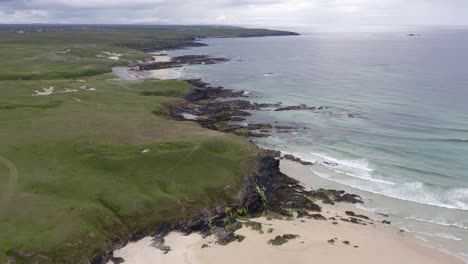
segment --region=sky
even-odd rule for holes
[[[0,23],[65,23],[88,24],[208,24],[258,26],[309,27],[366,27],[420,25],[468,25],[468,0],[199,0],[195,1],[173,0],[0,0]]]

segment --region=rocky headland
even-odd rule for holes
[[[332,206],[338,203],[351,204],[363,203],[362,197],[341,190],[317,189],[308,189],[297,180],[283,173],[280,167],[280,160],[285,160],[305,166],[315,166],[312,162],[304,161],[297,157],[274,150],[259,149],[254,168],[244,179],[238,189],[237,200],[231,203],[222,201],[216,206],[179,220],[162,224],[152,229],[139,231],[115,244],[114,249],[91,260],[92,264],[113,263],[124,263],[125,259],[119,256],[114,256],[114,251],[123,248],[127,243],[139,241],[145,238],[151,237],[151,247],[160,250],[162,254],[169,254],[173,249],[166,242],[166,237],[174,232],[187,236],[197,232],[202,238],[213,237],[213,243],[221,246],[243,241],[246,237],[236,232],[244,228],[249,228],[263,234],[262,224],[255,219],[262,217],[266,220],[277,219],[281,221],[285,219],[299,219],[300,223],[311,221],[329,222],[333,227],[342,223],[352,225],[377,227],[377,225],[390,225],[390,221],[373,219],[367,215],[350,210],[342,211],[332,211]],[[317,111],[330,109],[326,106],[284,106],[280,103],[255,103],[248,100],[245,92],[232,90],[221,87],[214,87],[199,79],[185,80],[193,86],[192,92],[184,96],[184,102],[173,105],[163,112],[154,113],[179,121],[194,121],[206,128],[249,138],[256,137],[269,137],[272,131],[290,133],[304,128],[273,123],[246,123],[246,118],[252,115],[251,111]],[[148,62],[130,66],[135,70],[164,69],[193,65],[222,63],[227,59],[204,56],[180,56],[169,62]],[[267,243],[273,246],[280,246],[301,237],[295,234],[282,234],[270,239]],[[357,249],[359,245],[351,245],[351,241],[343,240],[341,244]],[[324,240],[325,244],[333,245],[338,242],[338,238]],[[207,243],[202,243],[201,249],[211,248]],[[267,232],[272,233],[274,229],[270,228]],[[336,164],[325,164],[332,167]]]
[[[286,175],[280,171],[280,159],[286,159],[306,165],[314,165],[291,155],[282,155],[280,151],[259,149],[254,168],[244,179],[239,188],[237,201],[233,203],[220,202],[218,206],[211,208],[207,208],[196,215],[177,221],[163,224],[151,230],[141,230],[114,244],[114,250],[121,248],[130,242],[137,241],[148,236],[153,237],[153,246],[168,254],[171,249],[165,242],[164,238],[171,232],[176,231],[186,235],[196,232],[203,237],[214,236],[218,244],[223,245],[243,240],[234,232],[246,225],[254,225],[249,219],[264,215],[283,218],[301,217],[310,219],[335,221],[337,219],[328,219],[321,214],[322,210],[321,206],[313,201],[320,201],[324,204],[345,203],[362,203],[361,197],[338,190],[306,190],[300,182]],[[262,123],[242,124],[253,110],[280,111],[307,110],[312,111],[324,109],[324,106],[310,107],[303,105],[282,107],[280,103],[271,104],[267,103],[253,103],[247,100],[244,91],[237,91],[220,87],[214,87],[200,79],[184,80],[193,86],[192,92],[184,96],[184,102],[172,106],[164,112],[154,113],[172,119],[182,121],[190,120],[198,123],[205,128],[246,137],[269,137],[272,130],[291,132],[301,128],[276,124]],[[193,65],[221,63],[228,60],[221,58],[216,58],[205,56],[182,56],[173,58],[170,62],[148,62],[130,65],[135,71],[154,69],[163,69],[181,67],[187,65]],[[111,261],[115,263],[122,263],[120,259],[113,256],[112,250],[93,259],[91,263],[96,264],[107,263]],[[353,216],[340,218],[351,223],[361,224],[362,220]]]

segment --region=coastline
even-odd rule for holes
[[[253,212],[249,210],[247,221],[257,222],[276,231],[269,233],[268,239],[296,230],[299,237],[281,247],[269,245],[265,235],[244,226],[234,232],[235,236],[245,237],[242,242],[231,241],[226,245],[219,245],[219,234],[199,235],[195,229],[181,234],[179,223],[161,233],[128,244],[120,249],[114,251],[112,256],[114,260],[106,263],[120,263],[124,259],[126,263],[178,263],[184,261],[188,263],[218,263],[218,259],[223,258],[225,263],[256,263],[264,261],[275,263],[293,262],[298,263],[309,263],[310,256],[322,262],[331,263],[346,261],[365,263],[393,263],[397,262],[412,263],[463,263],[456,258],[432,248],[420,241],[407,236],[402,232],[388,226],[383,216],[359,209],[352,205],[339,203],[332,206],[324,203],[318,203],[322,209],[321,214],[328,220],[318,220],[313,217],[299,217],[294,213],[286,219],[272,219],[259,215],[263,210]],[[312,110],[320,109],[320,106],[290,106],[284,107],[279,104],[260,104],[252,103],[247,100],[231,100],[220,102],[219,99],[242,98],[245,92],[231,90],[220,87],[213,87],[201,80],[185,80],[194,86],[193,92],[185,97],[187,103],[173,107],[165,116],[180,121],[194,121],[207,128],[246,137],[268,137],[268,130],[273,128],[290,131],[297,128],[276,126],[269,124],[250,124],[246,126],[231,122],[245,121],[241,116],[249,116],[247,110],[258,110],[275,107],[277,111],[299,110],[304,109]],[[307,168],[310,164],[299,159],[293,161],[282,158],[280,168],[282,172],[297,181],[308,190],[320,187],[317,183],[318,176],[308,178],[312,172]],[[369,215],[370,222],[366,224],[343,220],[336,223],[335,219],[351,211],[359,215]],[[162,237],[163,241],[162,245],[155,246],[155,241]],[[278,158],[278,153],[268,152],[267,156]],[[171,250],[163,250],[167,245]],[[361,251],[357,255],[356,250]],[[222,126],[217,125],[222,122]]]
[[[261,231],[245,226],[235,232],[244,238],[242,242],[234,242],[224,246],[217,244],[215,237],[211,236],[204,238],[199,234],[193,233],[187,236],[178,232],[172,232],[167,235],[165,244],[171,248],[171,252],[163,252],[154,247],[152,237],[146,237],[123,248],[114,252],[114,257],[121,258],[130,264],[157,263],[217,263],[221,260],[226,264],[243,263],[310,263],[311,259],[324,263],[340,263],[346,261],[353,263],[428,263],[463,263],[457,259],[428,247],[385,224],[381,223],[385,217],[359,210],[354,205],[341,203],[333,205],[319,203],[322,208],[321,214],[328,220],[319,220],[312,218],[294,217],[290,219],[279,219],[262,216],[250,220],[261,224]],[[306,165],[283,159],[280,166],[282,172],[298,180],[304,179],[308,169]],[[346,215],[351,210],[357,214],[367,214],[370,219],[367,225],[358,224],[337,220],[332,220]],[[269,240],[285,234],[299,235],[285,244],[277,246],[269,244]]]

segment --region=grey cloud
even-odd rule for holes
[[[281,25],[292,26],[302,25],[323,26],[348,26],[425,25],[443,24],[464,25],[468,24],[468,17],[464,14],[468,7],[468,1],[462,0],[346,0],[202,0],[195,1],[175,0],[0,0],[0,22],[7,23],[17,23],[40,22],[52,23],[56,22],[77,23],[176,23],[209,24],[218,23],[275,26]]]

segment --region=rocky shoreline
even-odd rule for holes
[[[271,151],[260,150],[254,170],[246,176],[240,188],[237,201],[232,204],[222,203],[212,208],[208,208],[194,216],[174,222],[162,224],[152,230],[147,230],[133,233],[130,237],[119,242],[114,245],[114,251],[130,242],[134,242],[147,236],[153,236],[153,246],[166,253],[172,249],[164,244],[164,237],[174,230],[186,235],[196,232],[205,237],[213,235],[217,238],[217,244],[226,245],[232,242],[243,240],[234,232],[250,221],[248,219],[262,215],[267,215],[273,217],[301,217],[319,220],[337,220],[335,219],[328,219],[321,214],[322,207],[312,201],[321,201],[327,204],[333,204],[337,202],[356,203],[362,203],[362,199],[357,195],[347,193],[343,191],[321,189],[308,191],[296,180],[280,172],[278,159],[272,156]],[[122,259],[112,257],[114,252],[110,251],[91,260],[91,264],[102,264],[111,261],[115,263],[122,263]],[[341,221],[359,224],[364,224],[360,217],[351,212],[347,217],[340,217]]]
[[[174,222],[162,224],[151,230],[142,230],[115,244],[113,249],[116,250],[131,242],[150,236],[154,237],[152,245],[166,253],[172,249],[164,243],[164,237],[174,230],[186,235],[196,232],[204,237],[214,235],[221,246],[236,241],[244,239],[235,234],[236,230],[249,223],[248,219],[262,215],[274,217],[304,217],[317,220],[330,220],[334,221],[338,219],[328,219],[320,213],[323,208],[313,201],[320,201],[325,204],[333,204],[338,202],[353,203],[363,203],[360,196],[342,191],[321,189],[308,191],[296,180],[280,172],[279,160],[284,158],[306,165],[314,165],[291,155],[282,156],[279,151],[259,149],[259,154],[255,162],[254,168],[250,174],[246,176],[239,189],[237,202],[229,204],[224,201],[212,208],[208,208],[194,216]],[[242,98],[246,97],[244,91],[236,91],[219,87],[214,87],[199,79],[185,80],[193,86],[192,92],[184,97],[185,102],[170,107],[168,111],[155,113],[171,119],[182,121],[190,120],[198,123],[205,128],[246,137],[268,137],[270,131],[275,130],[290,132],[300,128],[295,127],[264,123],[254,124],[239,124],[252,114],[248,111],[256,110],[283,111],[306,110],[320,110],[325,107],[294,106],[290,107],[282,107],[281,103],[273,104],[266,104],[253,103]],[[206,56],[185,56],[183,60],[176,60],[172,63],[162,62],[151,63],[151,68],[156,69],[164,67],[177,67],[180,63],[197,64],[207,59],[216,64],[225,60],[218,58],[214,59]],[[90,260],[91,264],[114,263],[123,263],[123,259],[114,258],[112,250]],[[364,218],[351,212],[347,216],[341,217],[341,221],[366,225]]]
[[[311,107],[295,106],[282,107],[282,103],[252,103],[244,98],[248,97],[244,91],[236,91],[222,87],[214,87],[207,83],[199,79],[184,80],[193,85],[193,91],[189,94],[185,96],[186,102],[171,107],[169,111],[165,113],[159,113],[176,120],[188,120],[196,122],[206,128],[227,133],[232,133],[240,136],[251,137],[269,137],[273,131],[280,133],[291,133],[304,128],[300,127],[287,126],[278,124],[260,123],[245,123],[246,118],[252,115],[249,111],[286,111],[303,110],[306,108],[310,111],[321,110],[327,108],[324,106]]]
[[[129,66],[130,69],[135,71],[152,70],[156,70],[174,68],[178,68],[189,65],[210,65],[228,61],[230,60],[226,58],[214,57],[203,55],[183,55],[185,56],[180,56],[172,58],[172,60],[165,62],[157,62],[152,60],[150,61],[131,64]]]

